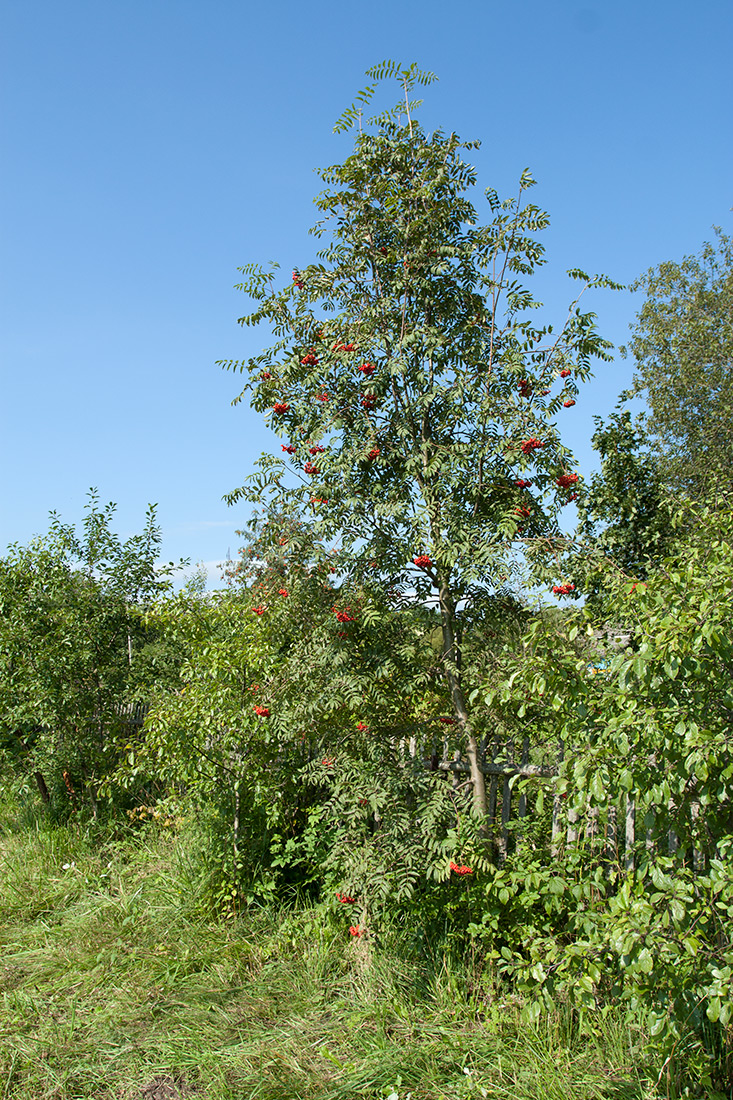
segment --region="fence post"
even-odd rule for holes
[[[576,843],[578,838],[578,831],[576,827],[578,820],[578,812],[571,806],[568,811],[567,845],[570,846]]]
[[[634,854],[635,840],[635,801],[630,794],[627,794],[626,799],[625,830],[625,866],[627,871],[633,871],[635,864]]]
[[[618,858],[617,843],[618,845],[617,828],[617,805],[609,801],[608,806],[606,837],[606,858],[611,862],[617,862]]]
[[[511,797],[510,776],[506,773],[503,778],[502,791],[501,832],[499,840],[499,855],[500,861],[504,861],[508,855],[509,837],[508,826],[511,815]],[[514,742],[510,740],[505,743],[505,766],[514,762]]]
[[[701,812],[701,806],[699,800],[693,800],[690,804],[691,831],[693,838],[692,860],[694,873],[699,873],[703,866],[702,854],[698,846],[695,845],[694,838],[697,831]]]
[[[527,815],[527,798],[526,789],[522,788],[521,792],[518,799],[517,812],[518,821],[523,821]],[[521,766],[524,767],[529,763],[530,750],[529,752],[529,737],[525,735],[522,743],[521,762]],[[523,833],[518,831],[516,837],[515,847],[518,852],[523,841]]]
[[[556,791],[553,796],[552,821],[551,848],[551,855],[556,858],[560,853],[562,829],[561,819],[562,801],[560,796]],[[561,764],[564,758],[564,743],[559,740],[557,748],[557,769],[559,770]]]

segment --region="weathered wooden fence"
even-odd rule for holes
[[[605,803],[589,805],[580,815],[573,807],[572,786],[566,793],[552,792],[551,831],[550,843],[552,856],[559,856],[566,848],[591,843],[609,860],[631,871],[637,863],[641,846],[649,853],[677,855],[697,871],[702,870],[706,861],[700,848],[690,845],[686,851],[681,849],[679,834],[689,836],[699,832],[701,804],[692,797],[680,809],[670,802],[664,815],[654,812],[643,798],[619,789],[610,793]],[[484,739],[480,747],[480,765],[487,782],[488,827],[500,863],[523,845],[535,812],[535,799],[532,780],[552,779],[557,776],[566,751],[561,743],[532,754],[529,736],[520,739],[514,738]],[[426,767],[446,773],[455,791],[470,787],[470,766],[459,748],[452,751],[449,739],[426,741],[413,737],[404,746],[413,760],[422,758]],[[532,755],[541,757],[543,762],[529,762]]]

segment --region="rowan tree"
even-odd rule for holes
[[[335,131],[355,130],[354,153],[321,174],[327,188],[315,200],[322,217],[311,232],[323,243],[314,262],[295,269],[288,285],[278,282],[278,266],[247,265],[240,288],[256,301],[254,310],[239,320],[242,325],[268,324],[275,340],[257,356],[221,364],[249,376],[241,394],[283,440],[281,454],[261,456],[258,470],[227,499],[260,502],[269,496],[299,508],[323,543],[339,547],[338,576],[364,590],[390,591],[393,600],[433,604],[440,614],[442,668],[471,769],[474,807],[483,817],[486,801],[477,732],[471,717],[460,642],[475,613],[508,582],[523,540],[558,535],[557,512],[572,496],[577,477],[569,451],[562,445],[556,416],[569,414],[594,359],[607,359],[609,345],[596,331],[594,314],[580,310],[577,297],[559,327],[536,321],[537,303],[524,283],[545,259],[538,235],[549,225],[548,215],[526,198],[534,182],[529,171],[522,172],[516,197],[502,200],[492,188],[487,189],[488,222],[481,224],[473,198],[477,172],[464,158],[479,145],[442,131],[426,132],[416,120],[415,88],[433,83],[434,75],[387,61],[367,73],[371,81],[339,119]],[[396,79],[404,99],[394,107],[365,120],[364,112],[383,80]],[[582,286],[614,286],[607,277],[568,272]]]

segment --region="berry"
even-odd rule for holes
[[[286,403],[277,403],[273,406],[273,410],[276,415],[283,415],[287,413],[290,409],[290,405]]]

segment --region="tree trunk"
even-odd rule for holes
[[[42,802],[46,805],[50,805],[50,796],[44,776],[40,771],[35,771],[34,776]]]
[[[480,820],[482,833],[487,833],[487,800],[484,776],[480,766],[480,755],[478,742],[471,725],[465,697],[461,683],[460,664],[460,649],[456,634],[456,618],[455,605],[447,581],[441,578],[439,592],[443,645],[442,653],[444,670],[449,687],[454,712],[466,737],[466,753],[470,768],[474,809]]]

